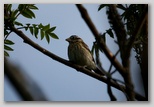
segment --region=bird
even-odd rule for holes
[[[68,55],[69,61],[75,64],[77,64],[81,66],[83,66],[90,70],[92,70],[96,73],[100,75],[104,75],[104,74],[97,66],[91,53],[88,46],[87,46],[81,38],[76,35],[71,35],[70,37],[65,40],[69,43],[68,50]]]

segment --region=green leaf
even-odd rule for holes
[[[44,37],[44,32],[41,28],[41,41]]]
[[[57,27],[53,27],[49,29],[45,32],[53,32],[56,28]]]
[[[19,22],[15,21],[14,24],[18,26],[23,26],[23,24]]]
[[[33,36],[33,27],[29,27],[30,32]]]
[[[26,9],[27,14],[30,14],[28,15],[35,18],[35,14],[29,9]]]
[[[7,39],[7,40],[4,41],[4,44],[13,45],[15,43],[13,42],[12,41]]]
[[[21,13],[24,17],[32,19],[33,15],[32,17],[27,11],[22,11]]]
[[[44,27],[41,22],[38,26],[39,28],[43,28]]]
[[[101,4],[98,9],[98,11],[99,11],[106,6],[109,6],[109,4]]]
[[[37,39],[38,37],[37,38],[38,35],[38,28],[34,28],[34,34]]]
[[[105,31],[110,35],[110,37],[114,38],[114,36],[112,30],[113,29],[110,29]]]
[[[19,4],[18,7],[19,11],[22,11],[25,7],[27,5],[23,4]]]
[[[16,17],[16,16],[18,12],[18,10],[13,10],[11,16],[12,17]]]
[[[10,47],[6,45],[4,45],[4,49],[9,51],[13,51],[14,50]]]
[[[28,28],[30,25],[30,23],[25,24],[27,25]]]
[[[50,29],[50,24],[48,24],[41,29],[45,31],[49,29]]]
[[[124,4],[119,4],[116,6],[120,9],[125,10],[127,9],[122,5]]]
[[[4,30],[4,35],[7,35],[8,33],[8,31],[6,30]]]
[[[50,42],[50,39],[48,34],[46,33],[45,32],[45,36],[48,43]]]
[[[106,42],[106,38],[105,34],[107,33],[102,33],[104,34],[100,36],[103,38],[104,42]]]
[[[9,56],[9,55],[5,50],[4,52],[4,56]]]
[[[31,6],[30,4],[29,9],[39,10],[38,9],[36,6],[32,5]]]
[[[59,39],[57,35],[54,33],[49,33],[50,36],[55,39]]]
[[[10,10],[11,12],[12,5],[13,4],[9,4],[7,8],[9,12]]]
[[[91,51],[92,56],[94,54],[95,46],[95,42],[93,42],[93,45]]]

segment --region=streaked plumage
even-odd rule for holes
[[[70,61],[74,63],[82,66],[86,66],[88,69],[93,70],[97,73],[101,75],[105,75],[96,67],[95,61],[94,63],[94,59],[88,47],[83,41],[82,39],[75,35],[73,35],[71,36],[65,40],[69,42],[68,51],[68,57]]]

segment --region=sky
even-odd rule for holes
[[[106,84],[75,70],[56,61],[46,56],[29,45],[24,43],[22,39],[18,36],[13,33],[7,38],[13,41],[16,44],[11,47],[15,50],[13,52],[9,52],[10,56],[10,60],[14,63],[18,65],[39,85],[49,100],[56,101],[110,101],[107,91]],[[63,58],[68,60],[67,52],[68,42],[65,41],[65,39],[72,35],[77,35],[82,38],[89,47],[91,49],[94,41],[94,37],[86,24],[82,18],[78,10],[74,4],[37,4],[36,6],[40,9],[35,11],[34,12],[37,18],[33,19],[27,19],[21,16],[16,20],[23,23],[32,23],[37,24],[41,23],[45,25],[46,24],[50,23],[51,26],[56,26],[54,33],[58,35],[59,39],[51,39],[49,45],[46,40],[40,40],[40,38],[37,39],[28,32],[23,30],[23,31],[28,37],[41,46],[53,53]],[[107,19],[106,12],[105,8],[100,11],[98,11],[99,4],[84,4],[83,6],[86,8],[90,16],[98,31],[101,33],[105,32],[110,26]],[[132,50],[131,58],[132,57],[131,61],[131,65],[132,77],[135,87],[135,91],[141,94],[143,93],[143,90],[139,88],[143,86],[139,82],[141,82],[141,78],[135,78],[140,75],[138,70],[138,66],[135,59],[133,59],[135,55]],[[4,78],[4,101],[21,101],[20,97],[16,93],[14,89],[11,85],[7,78]],[[107,45],[112,52],[116,53],[118,46],[115,44],[113,39],[107,36],[106,41]],[[104,54],[101,55],[102,64],[105,70],[109,70],[110,63]],[[113,88],[113,91],[118,101],[125,101],[126,99],[124,95],[119,91]],[[118,73],[113,76],[121,80],[122,80]],[[18,5],[14,5],[14,9],[15,7]]]

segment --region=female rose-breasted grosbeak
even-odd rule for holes
[[[92,70],[96,73],[102,75],[104,75],[104,73],[102,73],[100,69],[98,69],[94,61],[94,59],[88,47],[83,41],[81,38],[75,35],[73,35],[71,36],[65,40],[69,42],[68,51],[68,57],[71,62],[77,64],[81,66],[84,66],[90,70]]]

